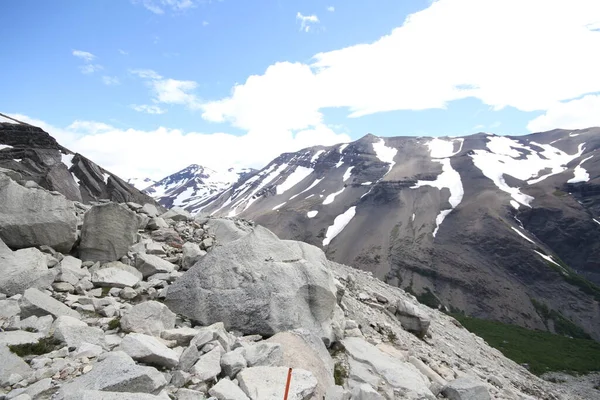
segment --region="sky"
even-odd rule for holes
[[[558,128],[575,129],[600,125],[600,1],[594,0],[209,0],[4,0],[0,28],[0,111],[45,129],[67,148],[80,153],[123,178],[161,178],[194,163],[218,169],[236,166],[261,168],[279,154],[311,146],[349,142],[370,133],[380,136],[457,136],[485,132],[507,135],[519,135]]]

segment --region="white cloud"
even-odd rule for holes
[[[299,28],[305,32],[309,32],[312,24],[316,24],[320,22],[317,16],[315,15],[303,15],[302,13],[298,12],[296,16],[296,19],[300,21],[300,22],[301,27]]]
[[[116,77],[107,76],[103,76],[102,79],[102,80],[105,85],[111,86],[118,85],[120,84],[120,80]]]
[[[133,69],[129,71],[129,72],[141,78],[146,79],[162,79],[162,76],[158,74],[154,71],[149,69]]]
[[[201,105],[199,98],[193,93],[198,85],[195,81],[188,81],[165,78],[154,71],[149,69],[136,69],[129,72],[147,81],[148,86],[150,87],[154,96],[153,101],[157,103],[172,104],[179,104],[184,105],[191,109],[198,109]]]
[[[328,6],[327,9],[327,11],[331,12],[335,12],[335,7],[333,6]]]
[[[550,130],[558,128],[567,129],[581,129],[600,126],[600,95],[587,95],[579,99],[557,103],[549,108],[544,114],[532,120],[527,126],[530,131],[538,132]]]
[[[64,129],[22,115],[12,114],[10,116],[30,124],[39,126],[57,139],[59,143],[71,150],[79,152],[97,163],[101,166],[125,179],[132,177],[148,177],[154,179],[160,179],[193,163],[197,163],[219,169],[235,166],[245,166],[261,168],[283,152],[295,151],[308,146],[317,145],[330,145],[351,140],[346,134],[338,134],[324,126],[298,132],[294,134],[288,131],[268,132],[252,132],[239,136],[223,133],[215,133],[209,134],[194,132],[187,133],[179,130],[162,127],[148,131],[130,129],[122,130],[103,123],[88,121],[76,121]]]
[[[95,55],[89,52],[78,50],[73,50],[72,53],[72,55],[81,59],[85,61],[85,62],[89,62],[93,61],[96,57]]]
[[[135,110],[135,111],[142,112],[149,114],[163,114],[167,112],[167,110],[155,105],[137,105],[133,104],[135,105],[131,105],[131,108]]]
[[[185,10],[191,8],[195,7],[195,2],[191,0],[132,0],[132,4],[141,4],[148,10],[154,13],[154,14],[161,15],[165,13],[165,9],[170,9],[176,12]]]
[[[118,49],[118,52],[122,55],[129,55],[129,52],[121,49]]]
[[[203,21],[202,22],[203,27],[204,26],[208,26],[209,24],[209,22],[205,20]]]
[[[600,92],[600,81],[597,70],[598,56],[592,49],[600,48],[600,34],[594,30],[600,22],[600,0],[437,0],[424,10],[409,16],[402,26],[374,42],[317,54],[310,65],[281,62],[268,67],[264,74],[250,76],[244,84],[234,86],[231,96],[203,104],[204,118],[214,121],[228,121],[246,129],[266,124],[284,125],[290,129],[314,125],[324,108],[348,108],[350,118],[394,110],[420,110],[446,107],[451,101],[473,97],[497,110],[510,106],[522,111],[544,111],[556,108],[558,103],[587,94]],[[298,13],[303,31],[319,18]]]
[[[103,66],[98,64],[86,64],[79,67],[80,71],[84,74],[91,74],[98,71],[103,70]]]

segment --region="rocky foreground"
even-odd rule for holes
[[[282,240],[266,229],[243,220],[194,218],[179,208],[161,214],[154,205],[110,202],[88,205],[67,200],[63,195],[0,175],[0,398],[17,400],[36,399],[139,399],[193,399],[244,400],[283,399],[288,368],[293,368],[289,399],[561,399],[594,398],[595,389],[575,391],[537,378],[461,326],[455,319],[419,304],[414,297],[374,278],[371,274],[329,261],[320,249],[302,242]]]

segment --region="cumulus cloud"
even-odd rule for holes
[[[133,177],[160,179],[189,165],[195,163],[218,169],[239,166],[261,168],[283,152],[288,152],[315,145],[331,145],[352,140],[346,135],[337,133],[323,125],[294,133],[290,131],[266,132],[255,131],[239,136],[223,133],[214,133],[184,132],[180,130],[161,127],[148,131],[133,129],[120,129],[104,123],[89,121],[75,121],[67,127],[57,127],[25,115],[11,114],[10,116],[32,125],[39,126],[55,137],[59,143],[73,151],[79,152],[110,171],[125,179]]]
[[[527,127],[531,131],[537,132],[550,130],[558,128],[569,129],[582,129],[592,127],[600,127],[600,95],[587,95],[579,99],[557,103],[549,108],[544,114],[530,121]]]
[[[120,84],[120,80],[116,77],[106,76],[104,76],[103,75],[102,80],[105,85],[112,86],[118,85]]]
[[[275,119],[273,123],[290,127],[308,127],[321,117],[321,110],[327,108],[347,108],[350,118],[394,110],[420,110],[445,108],[449,102],[472,97],[497,110],[510,106],[522,111],[547,111],[566,100],[600,92],[600,81],[597,77],[598,55],[592,49],[600,48],[600,1],[588,0],[436,0],[425,10],[410,15],[401,26],[374,42],[316,54],[310,64],[277,63],[268,67],[264,74],[250,76],[244,84],[234,86],[231,96],[203,104],[204,118],[214,121],[229,121],[240,127],[260,125],[268,118]],[[303,31],[319,18],[298,13]],[[286,117],[279,118],[279,112],[287,113]]]
[[[176,12],[179,11],[183,11],[187,9],[195,7],[195,2],[191,0],[132,0],[132,4],[140,4],[148,10],[155,14],[160,15],[164,14],[165,10],[169,9]]]
[[[201,102],[194,92],[197,87],[197,82],[188,80],[178,80],[164,77],[152,70],[148,69],[136,69],[129,72],[145,80],[147,84],[151,89],[153,96],[153,101],[157,103],[170,104],[177,104],[184,105],[191,109],[199,109],[201,106]]]
[[[78,50],[73,50],[72,53],[72,55],[81,59],[85,61],[85,62],[89,62],[93,61],[96,57],[95,55],[89,52]]]
[[[328,6],[327,9],[327,11],[331,12],[335,12],[335,7],[333,6]]]
[[[317,16],[315,15],[303,15],[302,13],[298,12],[296,16],[296,18],[300,23],[300,29],[305,32],[309,32],[311,27],[311,25],[316,24],[320,22]]]
[[[167,110],[163,109],[158,106],[154,105],[136,105],[134,104],[130,107],[136,111],[145,113],[150,114],[163,114],[167,112]]]

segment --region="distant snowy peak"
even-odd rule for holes
[[[133,186],[137,189],[142,191],[150,186],[155,184],[157,182],[156,181],[149,178],[131,178],[127,180],[127,184],[128,183]]]

